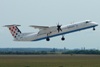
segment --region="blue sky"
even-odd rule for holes
[[[61,36],[55,37],[56,38],[51,38],[51,40],[52,41],[48,42],[44,40],[35,42],[14,42],[12,37],[8,29],[2,26],[9,24],[19,24],[21,25],[20,30],[23,32],[37,32],[38,30],[33,29],[35,28],[30,28],[29,25],[40,25],[53,26],[57,24],[58,22],[63,25],[69,24],[70,23],[79,21],[88,20],[88,19],[97,22],[99,25],[100,23],[100,1],[98,0],[63,0],[0,0],[0,35],[0,48],[17,48],[15,47],[22,48],[39,48],[37,47],[44,48],[63,48],[65,47],[69,49],[80,48],[84,47],[87,48],[91,48],[100,49],[100,26],[96,27],[96,31],[92,31],[92,29],[82,31],[65,35],[66,40],[62,42],[61,40]]]

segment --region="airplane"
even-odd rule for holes
[[[39,41],[45,39],[47,40],[45,41],[50,41],[50,38],[57,36],[62,35],[62,36],[61,40],[64,41],[65,39],[64,35],[67,34],[79,31],[91,28],[93,28],[94,31],[95,29],[95,27],[98,26],[98,23],[88,20],[83,21],[74,23],[73,23],[66,25],[63,26],[59,24],[56,26],[49,26],[51,27],[47,26],[43,26],[31,25],[29,26],[35,28],[39,29],[39,32],[35,33],[23,33],[19,30],[18,26],[21,26],[19,25],[14,24],[12,25],[6,25],[3,27],[8,27],[11,33],[14,38],[14,41]]]

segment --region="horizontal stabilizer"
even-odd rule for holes
[[[3,27],[7,27],[16,26],[22,26],[20,25],[14,24],[12,25],[6,25]]]
[[[10,31],[12,35],[15,39],[19,39],[21,36],[21,32],[17,26],[21,26],[19,25],[14,24],[12,25],[6,25],[3,27],[8,27],[8,28]]]

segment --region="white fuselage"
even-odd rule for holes
[[[14,41],[36,41],[40,40],[45,39],[48,37],[50,38],[53,37],[66,34],[78,31],[90,28],[92,28],[98,25],[97,23],[90,21],[92,22],[89,21],[88,23],[85,21],[81,22],[79,22],[66,25],[61,27],[62,31],[58,32],[57,30],[57,26],[53,26],[47,29],[40,30],[38,33],[31,33],[24,36],[22,33],[22,38],[21,38],[17,40]]]

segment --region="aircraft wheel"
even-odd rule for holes
[[[47,36],[46,41],[50,41],[50,38],[48,37]]]
[[[95,27],[93,27],[93,30],[95,30]]]
[[[63,41],[66,39],[63,37],[60,39]]]

